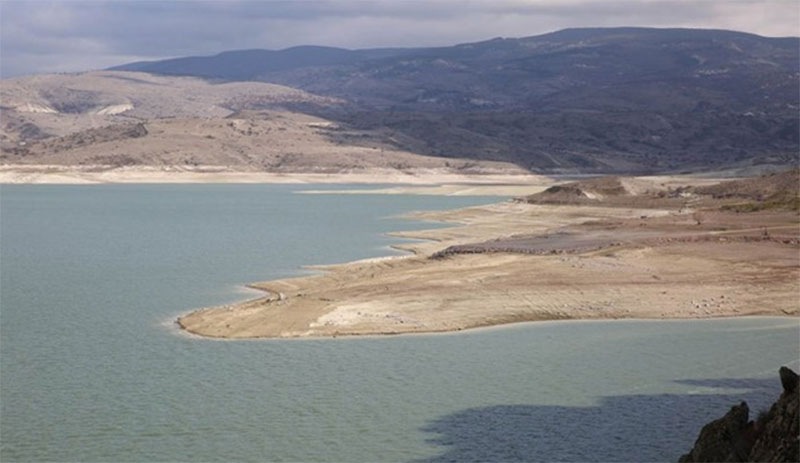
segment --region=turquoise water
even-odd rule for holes
[[[90,186],[3,186],[0,190],[0,461],[11,461],[591,461],[674,460],[690,447],[701,425],[743,399],[756,411],[774,400],[780,388],[776,370],[784,363],[798,369],[798,319],[778,318],[658,322],[638,321],[542,323],[442,335],[323,340],[213,341],[181,335],[171,323],[177,315],[192,309],[252,297],[241,284],[302,273],[302,265],[339,262],[389,254],[387,232],[433,226],[391,218],[405,211],[450,208],[495,201],[490,198],[360,195],[300,195],[298,185],[98,185]]]

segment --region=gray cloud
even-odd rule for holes
[[[435,46],[483,40],[498,36],[515,37],[535,35],[569,27],[608,26],[695,27],[731,29],[771,36],[800,35],[800,9],[793,0],[742,0],[720,1],[666,0],[416,0],[390,1],[340,0],[276,1],[229,0],[225,1],[73,1],[0,0],[0,74],[4,77],[35,73],[96,69],[132,61],[190,55],[207,55],[230,49],[253,48],[275,49],[308,44],[361,48],[388,46]]]

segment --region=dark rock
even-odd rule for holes
[[[794,392],[797,388],[800,381],[800,376],[790,369],[784,366],[785,367],[781,367],[779,372],[784,393],[790,393]]]
[[[800,462],[800,389],[798,385],[800,377],[788,367],[782,367],[779,372],[784,391],[779,398],[768,411],[760,414],[756,421],[748,421],[749,409],[745,402],[732,408],[725,416],[704,426],[692,450],[680,458],[679,462],[719,462],[723,461],[738,462],[753,461],[776,462]]]
[[[758,437],[750,453],[750,461],[793,462],[800,462],[800,442],[798,438],[800,434],[800,390],[797,386],[800,378],[790,368],[782,367],[780,371],[780,376],[784,391],[778,400],[764,415],[759,417],[755,425]]]
[[[138,123],[133,125],[128,128],[123,129],[120,134],[121,138],[137,138],[145,136],[149,133],[148,132],[144,124],[145,123]]]
[[[749,420],[749,406],[744,402],[734,407],[724,416],[704,426],[693,448],[690,453],[681,457],[680,462],[738,462],[745,461],[750,450],[745,437],[747,433]]]

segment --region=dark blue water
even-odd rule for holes
[[[785,318],[658,322],[645,321],[541,323],[447,335],[325,340],[211,341],[181,335],[171,323],[180,312],[249,297],[242,284],[300,273],[303,265],[340,262],[389,254],[387,232],[433,226],[391,218],[408,211],[450,208],[495,201],[487,198],[362,195],[298,195],[296,185],[98,185],[92,186],[3,186],[0,190],[0,461],[390,461],[674,460],[690,447],[701,425],[746,398],[754,410],[765,408],[779,392],[778,366],[798,366],[798,320]]]

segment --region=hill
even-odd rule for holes
[[[787,171],[769,174],[758,177],[723,182],[719,184],[694,188],[694,194],[709,195],[716,199],[722,199],[733,200],[732,204],[726,205],[727,208],[741,212],[745,212],[769,209],[787,209],[800,210],[800,168],[795,168]]]
[[[257,49],[228,51],[212,56],[183,57],[165,60],[133,63],[113,67],[108,70],[145,72],[164,75],[190,76],[237,81],[259,80],[269,73],[290,71],[296,69],[330,66],[351,65],[364,60],[386,57],[406,53],[406,49],[349,50],[340,48],[317,46],[300,46],[277,51]]]
[[[504,39],[427,49],[354,50],[299,47],[278,52],[254,51],[231,52],[210,57],[170,60],[117,67],[173,75],[194,75],[223,80],[257,80],[294,86],[312,93],[342,99],[348,105],[336,107],[303,107],[307,111],[363,129],[386,128],[408,140],[407,149],[425,154],[509,161],[533,170],[552,172],[639,172],[713,168],[768,163],[785,165],[797,162],[800,129],[798,80],[800,41],[796,38],[768,38],[730,31],[674,29],[614,28],[606,29],[570,29],[534,37]]]
[[[197,78],[159,76],[142,73],[105,71],[74,74],[37,76],[0,81],[0,93],[3,109],[0,113],[0,163],[13,165],[136,166],[180,167],[189,169],[213,167],[242,171],[305,172],[331,173],[374,168],[395,170],[436,169],[455,171],[520,171],[514,165],[446,159],[422,156],[397,147],[384,132],[355,130],[319,117],[285,109],[292,105],[336,106],[344,103],[334,98],[323,97],[280,85],[257,82],[210,83]]]
[[[613,176],[592,178],[554,185],[540,192],[517,199],[521,202],[539,204],[598,205],[628,207],[669,207],[719,209],[726,211],[747,212],[778,209],[800,210],[800,168],[795,167],[786,171],[739,179],[701,185],[681,185],[675,186],[659,181],[657,177],[634,178]]]
[[[118,66],[111,71],[0,80],[3,111],[0,132],[3,163],[41,163],[74,164],[107,161],[145,164],[204,163],[241,165],[251,169],[344,169],[365,166],[492,168],[511,165],[541,173],[654,173],[797,165],[800,148],[800,38],[770,38],[721,30],[611,28],[607,29],[570,29],[534,37],[497,39],[447,47],[356,50],[306,46],[277,51],[247,50]],[[229,117],[254,126],[248,138],[225,135]],[[132,142],[118,138],[130,123],[143,124],[148,134]],[[276,115],[296,122],[290,137],[275,124]]]

